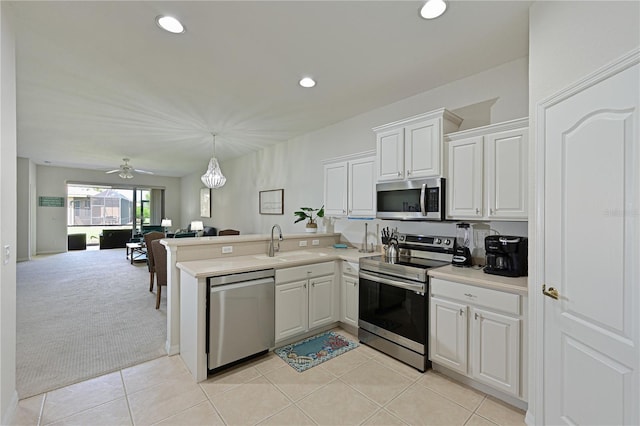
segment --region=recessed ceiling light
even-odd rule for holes
[[[157,24],[163,29],[169,32],[176,34],[183,33],[184,31],[184,27],[176,18],[169,16],[158,16],[156,19]]]
[[[315,86],[316,84],[315,80],[309,77],[304,77],[299,81],[299,85],[306,88],[310,88]]]
[[[428,0],[423,6],[420,11],[420,15],[425,19],[433,19],[438,17],[442,15],[446,10],[447,6],[444,0]]]

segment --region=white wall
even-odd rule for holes
[[[180,184],[180,178],[143,175],[137,175],[125,182],[115,174],[107,175],[102,171],[55,167],[38,165],[36,183],[36,201],[38,196],[47,196],[66,197],[66,182],[83,182],[101,184],[131,185],[161,187],[165,187],[165,215],[173,220],[175,224],[180,222],[181,203]],[[67,241],[67,213],[66,208],[50,207],[39,207],[36,202],[33,207],[36,211],[36,250],[38,254],[62,252],[66,251]],[[20,212],[21,215],[26,213]]]
[[[210,224],[219,228],[235,228],[244,233],[268,233],[274,223],[279,223],[285,233],[304,232],[303,222],[294,225],[293,211],[301,206],[320,207],[323,202],[322,160],[375,149],[375,136],[371,129],[376,126],[443,107],[455,112],[464,118],[461,129],[469,128],[528,116],[528,60],[523,58],[475,75],[431,90],[304,135],[260,151],[222,163],[221,168],[228,180],[224,187],[213,191],[213,211]],[[200,169],[196,174],[183,179],[182,191],[185,202],[181,213],[185,219],[197,213],[197,192],[202,185],[198,178],[204,173],[208,159],[203,159]],[[258,210],[258,192],[264,190],[284,188],[284,215],[259,215]],[[412,224],[384,221],[382,226],[398,226],[400,231],[413,232],[454,234],[452,224]],[[336,232],[342,232],[348,241],[359,244],[364,235],[364,224],[360,221],[348,221],[343,219],[334,223]],[[526,224],[517,223],[507,226],[508,231],[526,236]],[[372,224],[370,231],[376,227]]]
[[[534,203],[535,185],[535,155],[537,141],[536,126],[536,106],[543,100],[631,50],[640,46],[640,3],[636,1],[617,2],[611,1],[580,1],[556,2],[538,1],[533,4],[530,10],[529,94],[530,104],[530,175],[530,217],[533,217],[536,207]],[[537,382],[536,348],[541,344],[536,341],[536,326],[542,320],[537,318],[534,303],[536,297],[540,297],[539,289],[543,279],[535,276],[536,260],[534,255],[536,248],[536,223],[532,219],[529,223],[529,261],[530,335],[530,367],[529,408],[530,414],[535,416],[537,425],[542,422],[541,393],[542,383]]]
[[[11,252],[11,257],[0,263],[0,424],[8,424],[17,403],[16,378],[16,208],[10,206],[16,206],[16,123],[15,42],[14,33],[10,23],[9,10],[5,2],[0,2],[0,199],[3,207],[0,211],[0,243],[3,248],[8,246]]]

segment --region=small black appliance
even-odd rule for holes
[[[470,231],[470,225],[467,223],[458,223],[457,226],[452,263],[453,266],[464,267],[472,266],[472,256],[469,247],[470,237],[469,233]]]
[[[484,270],[485,273],[510,277],[514,277],[527,276],[528,272],[527,252],[528,250],[528,241],[526,237],[497,235],[492,235],[485,238],[486,263]]]

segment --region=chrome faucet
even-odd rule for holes
[[[274,257],[277,250],[278,252],[280,248],[279,241],[283,240],[282,234],[282,230],[278,224],[274,224],[271,230],[271,236],[268,254],[269,257]],[[278,239],[277,246],[277,248],[274,244],[274,231],[277,227],[279,235]]]

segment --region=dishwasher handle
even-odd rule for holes
[[[263,278],[265,279],[252,280],[235,283],[231,284],[217,285],[210,285],[210,292],[215,293],[248,287],[252,286],[267,285],[275,285],[275,281],[274,278]]]

